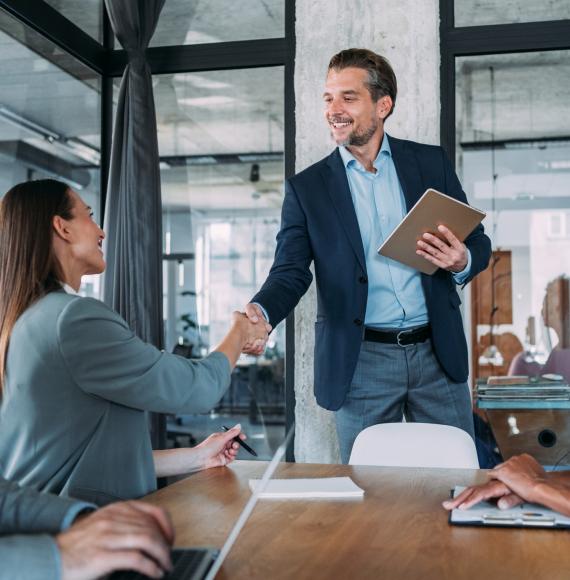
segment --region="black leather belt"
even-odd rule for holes
[[[364,335],[364,340],[374,342],[392,344],[397,344],[400,346],[404,346],[426,341],[430,336],[430,325],[426,325],[421,327],[410,330],[392,331],[383,331],[370,328],[365,328]]]

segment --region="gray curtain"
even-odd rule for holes
[[[114,33],[129,57],[120,86],[113,137],[105,216],[107,273],[104,278],[104,301],[126,319],[132,329],[140,338],[162,349],[163,343],[162,291],[162,255],[161,198],[157,131],[151,72],[145,58],[145,51],[155,30],[165,0],[104,0]]]

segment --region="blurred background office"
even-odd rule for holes
[[[332,147],[322,115],[321,92],[327,64],[332,53],[350,46],[365,46],[387,56],[395,67],[401,95],[386,130],[394,136],[443,145],[453,160],[471,204],[487,212],[485,226],[495,249],[490,268],[463,291],[463,310],[471,358],[471,382],[492,375],[507,374],[515,360],[544,365],[554,349],[568,347],[542,312],[547,284],[570,272],[570,0],[536,3],[529,0],[441,0],[386,2],[367,0],[349,8],[342,0],[246,0],[238,6],[229,0],[166,0],[146,56],[151,68],[157,122],[162,205],[162,271],[164,348],[189,357],[203,357],[221,338],[232,310],[242,308],[265,278],[272,261],[283,196],[283,179],[326,155]],[[91,204],[101,224],[106,197],[110,141],[120,79],[129,57],[113,36],[102,0],[0,0],[0,192],[20,181],[50,176],[67,181]],[[315,292],[314,286],[288,321],[274,330],[264,357],[241,359],[223,402],[208,415],[169,417],[166,428],[169,445],[186,445],[223,425],[241,422],[261,457],[267,459],[295,417],[298,424],[295,445],[288,453],[299,461],[336,461],[337,447],[330,414],[316,407],[312,394],[312,357]],[[568,283],[561,282],[555,296],[562,318],[569,319]],[[100,298],[102,282],[96,277],[85,280],[81,293]]]

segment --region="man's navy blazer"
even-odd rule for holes
[[[337,148],[332,154],[286,181],[281,223],[274,262],[267,279],[252,301],[260,303],[267,311],[270,322],[274,327],[289,314],[309,287],[312,280],[310,265],[314,262],[317,291],[317,316],[315,327],[314,387],[318,405],[330,410],[337,410],[342,406],[351,383],[362,343],[368,292],[368,281],[362,240],[345,169],[339,152]],[[431,276],[420,274],[431,328],[431,338],[435,354],[443,369],[453,382],[465,382],[468,375],[468,361],[467,346],[459,307],[461,302],[451,273],[440,268]],[[442,148],[389,137],[392,156],[409,211],[428,188],[433,188],[463,202],[467,201],[459,181]],[[469,280],[487,267],[491,253],[491,243],[480,224],[464,242],[471,252],[472,262]]]

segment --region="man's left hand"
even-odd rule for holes
[[[444,239],[441,239],[434,235],[429,233],[425,233],[420,241],[418,239],[416,253],[426,259],[440,268],[456,273],[463,271],[467,265],[468,261],[467,248],[447,227],[440,225],[437,230],[442,234]]]

